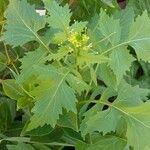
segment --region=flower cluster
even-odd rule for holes
[[[82,47],[86,45],[89,39],[89,38],[86,34],[82,34],[77,32],[71,32],[71,34],[68,39],[69,42],[73,44],[76,48],[78,48]]]

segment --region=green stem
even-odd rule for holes
[[[95,73],[96,73],[99,67],[99,64],[97,64],[95,69]],[[90,90],[90,89],[86,91],[85,98],[87,98],[88,94]],[[89,84],[90,88],[91,87],[93,80],[92,82],[92,77]]]
[[[50,143],[43,143],[41,144],[53,146],[63,146],[64,147],[65,146],[70,147],[74,147],[74,145],[66,143],[63,143],[54,142]],[[19,139],[18,141],[16,140],[11,140],[11,138],[6,138],[1,140],[0,139],[0,143],[4,141],[17,142],[19,142]],[[33,141],[24,141],[25,143],[34,144],[40,144],[42,143],[37,142]],[[23,142],[23,141],[22,140],[22,142]]]

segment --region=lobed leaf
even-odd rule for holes
[[[5,18],[7,19],[7,23],[4,28],[6,29],[6,31],[3,36],[2,38],[4,39],[6,43],[11,45],[15,47],[17,46],[21,46],[28,42],[33,41],[37,41],[44,45],[44,44],[41,40],[37,32],[41,29],[45,27],[45,22],[46,24],[44,17],[39,16],[36,12],[34,7],[28,4],[26,0],[20,0],[22,1],[14,0],[10,0],[10,2],[7,9],[5,13]]]
[[[41,82],[31,93],[35,98],[37,102],[36,102],[34,108],[33,106],[32,112],[35,114],[31,117],[31,121],[28,127],[28,131],[29,130],[39,127],[37,126],[43,126],[46,124],[50,124],[53,128],[56,124],[58,119],[59,119],[59,115],[62,114],[62,108],[64,108],[68,111],[72,111],[72,112],[76,113],[76,101],[75,92],[72,88],[68,86],[65,80],[66,80],[67,76],[69,73],[68,71],[64,73],[63,73],[60,71],[51,66],[46,66],[42,67],[38,66],[34,68],[36,68],[36,72],[38,73],[38,77],[41,81]]]

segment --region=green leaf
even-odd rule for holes
[[[78,131],[78,125],[77,114],[70,112],[66,113],[68,112],[64,112],[60,117],[60,119],[59,119],[57,124],[61,126],[61,127],[65,127],[73,129],[74,131]]]
[[[51,61],[54,60],[60,61],[62,59],[66,57],[64,56],[67,56],[69,52],[72,52],[70,49],[65,46],[60,46],[57,52],[58,53],[49,54],[49,55],[45,57],[45,60]]]
[[[13,117],[14,113],[13,115],[14,111],[12,114],[10,107],[12,107],[9,103],[9,101],[5,98],[0,97],[0,132],[2,133],[6,131],[10,126],[12,122],[12,119],[14,116]]]
[[[71,13],[68,5],[67,4],[63,7],[59,6],[59,4],[55,1],[52,0],[52,1],[45,0],[44,2],[45,6],[46,10],[47,9],[50,16],[49,17],[48,16],[46,21],[48,22],[49,26],[53,28],[54,29],[58,29],[57,33],[56,31],[53,41],[54,39],[54,43],[61,43],[63,41],[67,40],[67,36],[69,33],[69,27],[70,19],[72,14]]]
[[[3,15],[7,5],[8,5],[8,0],[2,0],[0,1],[0,13],[1,15],[0,15],[0,22],[2,22],[4,18],[3,17],[4,17]],[[1,23],[0,24],[1,24]]]
[[[79,56],[78,56],[77,60],[77,64],[80,66],[84,65],[87,64],[85,65],[96,64],[96,63],[99,64],[105,63],[109,61],[110,61],[110,59],[102,55],[97,54],[96,56],[96,54],[88,53],[83,53]]]
[[[21,88],[20,86],[19,88],[19,86],[14,79],[6,79],[8,80],[4,80],[2,81],[3,89],[6,95],[8,96],[12,99],[17,100],[21,97],[23,97],[25,93],[24,92]]]
[[[7,9],[5,13],[5,18],[7,19],[7,23],[4,28],[6,29],[6,32],[4,32],[3,38],[6,42],[6,43],[15,46],[13,47],[20,46],[21,46],[28,42],[33,41],[37,41],[44,45],[44,44],[39,37],[38,33],[37,33],[40,29],[44,28],[45,24],[45,19],[37,14],[34,7],[29,5],[26,0],[20,0],[22,1],[14,0],[10,0],[10,2]]]
[[[119,43],[121,35],[121,33],[120,20],[118,19],[114,19],[114,17],[112,16],[107,15],[105,11],[101,10],[101,11],[98,23],[98,27],[103,37],[103,38],[107,38],[106,40],[110,42],[112,46],[113,46]]]
[[[139,106],[133,108],[129,107],[124,110],[127,112],[128,112],[128,116],[126,116],[127,126],[127,132],[128,144],[133,146],[135,150],[146,149],[150,149],[150,144],[148,139],[150,138],[150,116],[150,110],[149,112],[150,107],[150,103],[148,102],[146,102],[146,103]],[[141,135],[145,135],[142,137],[141,139]]]
[[[81,76],[80,74],[80,76],[76,76],[72,74],[69,74],[66,79],[66,80],[70,86],[71,87],[80,95],[82,94],[82,92],[89,90],[89,85],[85,82],[84,81]]]
[[[76,146],[76,150],[87,150],[89,146],[89,145],[83,142],[77,142]]]
[[[125,140],[118,137],[112,136],[108,136],[104,137],[100,136],[100,137],[93,141],[92,140],[92,144],[87,144],[82,142],[78,142],[76,146],[76,149],[79,150],[123,150],[125,148],[126,142]]]
[[[32,77],[33,73],[32,75],[33,70],[33,66],[39,64],[39,65],[45,62],[44,61],[44,60],[47,53],[42,49],[41,48],[34,51],[26,53],[24,57],[20,59],[21,65],[20,70],[21,68],[21,73],[20,73],[18,77],[17,75],[17,82],[21,84],[28,80]]]
[[[68,71],[64,73],[54,67],[50,66],[46,66],[40,67],[36,66],[35,69],[38,74],[38,77],[41,82],[38,87],[37,86],[33,92],[32,90],[32,94],[34,95],[37,102],[36,102],[34,108],[33,106],[32,112],[35,114],[31,117],[31,121],[28,127],[28,131],[29,130],[33,129],[39,126],[44,126],[45,124],[49,124],[53,127],[55,126],[57,121],[59,118],[59,114],[62,114],[62,108],[64,108],[68,111],[72,111],[72,112],[76,113],[76,102],[75,91],[67,85],[66,81],[65,81],[67,76],[69,73]]]
[[[128,6],[132,7],[136,15],[138,15],[142,13],[143,11],[147,10],[147,11],[150,16],[150,1],[148,0],[141,0],[143,1],[139,0],[133,0],[131,1],[132,0],[129,1],[127,6]]]
[[[12,99],[15,100],[17,100],[17,104],[18,108],[20,108],[24,107],[28,105],[32,102],[32,98],[24,88],[15,81],[17,80],[11,79],[6,79],[8,80],[3,80],[2,83],[3,89],[6,95]]]
[[[55,34],[54,40],[56,43],[60,43],[66,40],[67,40],[68,36],[70,33],[71,32],[82,32],[85,27],[86,27],[87,23],[88,22],[79,22],[75,21],[70,27],[70,21],[72,14],[70,8],[69,10],[69,6],[67,3],[64,7],[60,6],[59,5],[56,1],[51,0],[53,1],[44,0],[45,7],[48,11],[48,14],[51,15],[47,17],[47,21],[50,27],[52,27],[54,29],[58,29]]]
[[[16,142],[20,143],[24,142],[25,143],[29,143],[30,142],[30,138],[24,137],[10,137],[3,139],[10,142]]]
[[[146,148],[150,148],[150,145],[148,140],[146,140],[150,138],[150,122],[149,124],[150,114],[149,110],[150,108],[150,103],[148,102],[142,103],[138,101],[142,100],[147,95],[144,90],[140,89],[137,87],[132,88],[128,85],[125,85],[127,86],[122,88],[124,89],[119,89],[118,96],[116,100],[112,103],[104,102],[100,100],[96,105],[87,112],[85,114],[85,118],[82,123],[81,126],[82,135],[84,136],[88,133],[92,134],[95,131],[103,132],[103,134],[105,134],[111,131],[115,131],[119,122],[121,118],[124,118],[127,125],[127,132],[125,133],[129,141],[128,142],[129,145],[133,146],[135,150],[145,149]],[[106,110],[101,111],[100,109],[95,109],[102,107],[99,105],[107,105],[109,108]],[[137,97],[134,97],[132,93],[134,92],[138,93]],[[145,137],[141,139],[140,136],[144,132]]]
[[[149,99],[147,97],[150,92],[150,90],[141,88],[140,89],[138,85],[136,86],[132,86],[123,81],[122,81],[118,87],[118,95],[116,101],[123,103],[124,106],[134,106],[142,104],[145,101]],[[134,93],[136,94],[133,94]]]
[[[8,150],[22,150],[20,149],[25,150],[35,150],[31,145],[22,143],[18,143],[17,145],[7,145]]]
[[[94,47],[96,46],[98,50],[101,55],[105,54],[104,56],[106,57],[105,55],[109,55],[110,59],[110,61],[108,61],[109,67],[110,65],[114,72],[114,73],[116,76],[118,83],[123,77],[123,75],[127,69],[129,69],[132,59],[131,59],[132,57],[127,53],[129,52],[124,52],[124,50],[119,50],[122,48],[117,48],[116,45],[119,45],[120,41],[121,41],[122,29],[120,25],[120,18],[118,19],[117,17],[117,19],[112,16],[107,15],[105,11],[101,10],[101,12],[99,16],[95,17],[92,21],[89,29],[89,33],[93,43],[92,43]],[[120,60],[123,61],[121,64],[123,64],[124,66],[123,68],[120,64],[119,65]],[[124,56],[125,53],[128,56]],[[124,64],[124,61],[126,62],[125,66]],[[126,61],[126,57],[127,59],[129,61]],[[122,57],[123,58],[125,59],[122,60]],[[111,48],[115,47],[114,48],[114,49]],[[119,61],[118,58],[120,59]]]
[[[128,9],[130,13],[125,12],[127,11],[122,12],[123,17],[120,15],[116,14],[113,16],[108,16],[102,9],[100,15],[96,17],[91,21],[89,31],[89,35],[92,40],[94,47],[96,46],[101,55],[109,55],[112,60],[108,63],[115,74],[117,79],[118,85],[121,80],[125,74],[127,70],[129,70],[131,63],[135,60],[132,56],[126,49],[126,45],[130,45],[134,48],[136,53],[139,60],[149,61],[150,52],[149,49],[149,37],[150,33],[149,32],[149,28],[150,20],[146,12],[144,12],[142,16],[139,16],[134,22],[134,15],[133,11],[128,8]],[[125,21],[128,16],[129,23]],[[124,29],[124,28],[127,28],[125,34]],[[123,24],[127,24],[128,25],[123,25]]]
[[[135,15],[133,10],[132,7],[125,7],[127,8],[120,11],[120,10],[117,11],[113,14],[114,18],[114,19],[118,19],[120,20],[121,34],[121,40],[120,40],[121,42],[125,41],[129,34],[130,27],[133,22]]]
[[[48,145],[56,145],[59,144],[57,145],[61,144],[59,142],[61,138],[62,140],[63,133],[64,135],[63,128],[59,127],[55,127],[57,128],[53,128],[51,132],[42,136],[32,136],[32,141],[36,141],[38,143],[47,143]],[[54,141],[54,144],[53,143]]]
[[[90,69],[90,73],[91,79],[96,86],[97,86],[97,76],[96,72],[92,66],[90,66],[89,69]]]
[[[79,22],[75,21],[74,24],[73,23],[70,27],[70,31],[76,32],[80,32],[79,33],[83,31],[84,27],[85,29],[88,22]]]
[[[118,137],[112,136],[108,137],[110,136],[103,138],[102,137],[96,140],[97,141],[90,145],[90,146],[87,150],[103,149],[106,150],[123,150],[126,144],[126,140],[120,138]]]
[[[147,61],[150,62],[150,49],[149,51],[150,43],[150,33],[149,29],[150,23],[150,17],[149,19],[148,15],[146,11],[141,15],[143,16],[138,16],[136,19],[136,20],[131,26],[129,35],[130,45],[134,48],[136,53],[139,60]]]
[[[110,55],[111,60],[109,65],[110,65],[111,68],[115,74],[117,79],[117,80],[118,85],[123,77],[124,74],[125,76],[126,71],[129,70],[130,67],[132,62],[135,60],[129,53],[127,49],[123,48],[119,48],[117,49],[116,49],[113,51],[112,52]]]
[[[84,136],[88,133],[93,133],[95,131],[103,132],[104,135],[112,131],[116,132],[115,131],[118,123],[121,118],[121,115],[118,115],[118,112],[114,110],[111,109],[111,108],[107,110],[103,111],[97,111],[96,112],[95,107],[97,107],[99,106],[95,106],[92,110],[87,111],[85,114],[85,118],[82,123],[81,126],[80,130],[82,131],[82,135]]]
[[[0,51],[0,72],[4,71],[6,69],[7,65],[7,60],[6,56],[2,53]]]
[[[22,132],[21,131],[21,135],[25,136],[29,135],[27,136],[42,136],[50,134],[53,130],[53,129],[50,125],[46,125],[42,127],[37,128],[27,132],[26,129],[27,129],[27,125],[26,124]]]
[[[66,33],[68,32],[69,22],[70,24],[70,19],[72,14],[71,13],[68,5],[66,5],[63,7],[59,6],[59,4],[55,1],[51,0],[53,1],[49,0],[44,0],[45,8],[47,9],[50,16],[50,17],[47,18],[47,22],[49,23],[49,26],[53,27],[53,28],[61,30],[61,31]]]
[[[37,150],[51,150],[51,148],[49,148],[49,147],[42,144],[37,144],[39,143],[31,145]]]
[[[117,84],[116,77],[112,70],[111,71],[110,67],[105,64],[100,64],[98,69],[97,74],[98,79],[103,81],[107,86],[115,89],[117,88]]]

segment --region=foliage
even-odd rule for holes
[[[3,20],[3,14],[6,7],[8,3],[8,1],[6,0],[1,0],[0,3],[0,15],[1,13],[0,20],[0,26]]]
[[[128,5],[133,6],[133,8],[135,12],[136,15],[140,14],[145,10],[147,10],[148,14],[150,14],[150,1],[146,0],[141,1],[139,0],[129,0]]]
[[[150,94],[150,29],[150,19],[148,13],[145,8],[137,14],[135,10],[136,4],[132,10],[130,0],[126,9],[122,10],[118,7],[118,4],[114,1],[78,1],[78,8],[72,8],[64,1],[45,0],[34,3],[38,6],[44,7],[47,11],[46,16],[40,16],[36,13],[34,5],[30,5],[35,1],[19,0],[10,0],[4,15],[6,19],[2,29],[1,46],[0,59],[1,84],[0,107],[0,149],[17,150],[38,150],[65,149],[74,148],[78,150],[97,150],[101,149],[110,150],[145,150],[150,149],[150,145],[149,141],[150,135],[150,104],[149,100]],[[94,13],[86,15],[86,11]]]
[[[118,0],[91,0],[93,1],[89,0],[70,0],[70,7],[73,11],[72,17],[73,21],[74,19],[77,20],[86,20],[90,18],[95,15],[95,14],[100,12],[100,8],[106,9],[108,13],[109,12],[110,13],[114,11],[119,8],[117,1]],[[64,4],[68,2],[68,0],[64,0],[60,3]],[[62,0],[58,0],[60,1]]]

